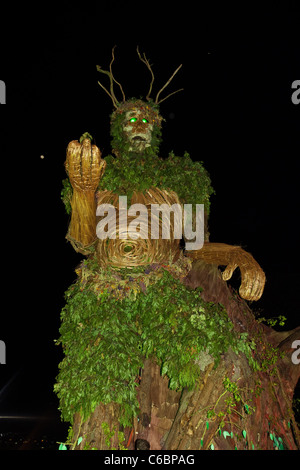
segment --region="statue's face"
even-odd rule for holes
[[[148,148],[151,144],[151,140],[153,128],[153,125],[150,121],[148,113],[138,108],[134,108],[126,112],[125,118],[123,126],[123,131],[127,140],[131,143],[130,150],[140,153],[144,151],[147,146]]]

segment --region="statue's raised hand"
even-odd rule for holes
[[[73,189],[82,192],[95,192],[98,186],[101,177],[104,172],[106,164],[105,160],[101,160],[101,152],[97,146],[91,144],[91,137],[87,132],[80,138],[79,142],[75,140],[70,142],[67,148],[67,153],[65,165],[66,170]]]
[[[98,187],[100,179],[104,172],[107,161],[102,160],[99,148],[91,143],[92,137],[86,132],[79,140],[70,142],[67,148],[67,152],[65,166],[73,191],[71,203],[72,214],[67,237],[70,240],[76,251],[86,254],[86,248],[93,244],[96,238],[96,204],[95,193]]]

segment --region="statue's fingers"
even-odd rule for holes
[[[233,263],[231,264],[229,264],[222,273],[222,278],[225,282],[226,281],[230,279],[231,279],[233,273],[238,266],[237,264]]]
[[[257,301],[261,296],[263,292],[265,283],[265,276],[262,270],[260,269],[252,269],[246,270],[242,272],[242,282],[239,291],[241,297],[249,301]]]
[[[253,300],[253,287],[255,283],[256,275],[256,271],[252,268],[251,264],[247,262],[245,262],[240,266],[242,282],[239,291],[239,293],[241,297],[247,300]]]
[[[244,278],[239,289],[239,292],[240,296],[246,300],[250,300],[249,301],[253,300],[252,287],[252,280],[251,280],[248,278]]]
[[[79,181],[81,177],[81,147],[78,141],[73,141],[68,144],[67,150],[66,161],[65,165],[68,175],[73,186],[77,187],[77,181]]]
[[[258,299],[262,296],[266,280],[264,272],[260,269],[261,270],[257,271],[255,280],[253,286],[252,292],[253,298],[253,300],[260,300]]]
[[[103,172],[106,165],[105,161],[100,158],[102,154],[100,150],[97,146],[93,145],[92,148],[92,155],[91,168],[92,176],[93,180],[95,180],[99,181],[100,177],[101,177]]]
[[[74,173],[78,173],[78,172],[80,168],[80,158],[81,160],[80,153],[80,147],[78,143],[78,141],[71,141],[68,145],[67,149],[66,158],[66,164],[70,173],[72,174]]]
[[[82,180],[85,188],[90,190],[94,190],[97,188],[100,178],[101,173],[103,170],[103,166],[101,158],[101,152],[97,146],[91,144],[90,139],[85,139],[82,143]]]
[[[253,300],[257,301],[262,295],[264,289],[265,283],[265,274],[258,264],[254,264],[256,265],[252,267],[251,273],[252,283],[251,296],[251,300]]]
[[[92,147],[91,160],[91,184],[94,190],[96,190],[98,186],[100,179],[104,172],[106,165],[106,161],[101,159],[101,152],[97,146],[93,145]]]
[[[81,171],[83,187],[86,189],[90,189],[91,171],[92,166],[91,163],[91,141],[88,137],[82,141],[81,146],[82,144],[81,155]]]

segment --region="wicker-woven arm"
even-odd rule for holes
[[[226,267],[222,274],[223,280],[229,280],[237,267],[240,269],[242,281],[239,291],[240,296],[249,301],[258,300],[262,295],[266,281],[265,274],[259,265],[250,253],[247,252],[240,247],[221,243],[211,243],[205,242],[201,250],[189,251],[185,252],[187,256],[193,259],[201,259],[209,264],[215,264],[219,266],[226,266]]]
[[[76,251],[85,252],[85,249],[91,245],[96,239],[96,200],[95,195],[100,179],[104,172],[106,163],[101,157],[101,152],[97,146],[91,144],[90,138],[84,138],[82,142],[74,141],[70,142],[67,148],[67,153],[65,165],[66,170],[73,189],[72,199],[71,203],[72,211],[71,220],[66,238],[70,240]]]

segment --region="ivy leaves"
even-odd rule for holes
[[[187,152],[182,157],[176,156],[172,151],[166,161],[153,154],[146,156],[130,152],[117,158],[110,155],[104,158],[107,164],[104,175],[100,181],[98,190],[109,190],[118,195],[127,195],[129,203],[134,190],[142,192],[152,187],[157,187],[161,189],[171,190],[177,193],[180,201],[184,204],[204,204],[206,213],[209,214],[210,208],[210,196],[214,193],[209,175],[203,166],[202,162],[193,162]],[[68,178],[62,180],[61,198],[65,206],[67,214],[71,214],[72,187]]]
[[[204,204],[206,213],[209,214],[210,206],[210,197],[214,192],[209,175],[200,161],[194,162],[192,160],[186,151],[182,157],[175,156],[174,152],[171,152],[167,160],[164,161],[163,168],[163,175],[162,182],[165,189],[169,188],[177,193],[179,198],[182,203],[197,204]]]
[[[211,186],[211,181],[201,162],[193,162],[187,152],[183,157],[175,156],[172,151],[166,161],[154,154],[148,155],[134,154],[130,152],[116,158],[112,157],[111,155],[105,158],[107,163],[105,173],[99,184],[99,190],[110,190],[119,195],[127,195],[129,200],[134,190],[143,192],[151,187],[175,191],[182,203],[197,204],[204,204],[206,212],[209,213],[209,198],[214,192]]]
[[[169,385],[171,389],[193,388],[201,372],[198,361],[201,351],[209,352],[217,363],[221,355],[233,344],[238,350],[239,344],[223,306],[202,301],[199,289],[189,290],[180,281],[175,279],[167,270],[163,270],[163,275],[154,283],[148,286],[146,295],[142,292],[138,293],[134,299],[129,296],[119,300],[104,291],[100,296],[78,282],[70,287],[66,293],[67,302],[61,313],[62,324],[60,330],[60,337],[57,343],[63,346],[65,357],[59,366],[60,370],[55,388],[60,401],[60,408],[64,420],[72,422],[73,415],[78,410],[86,420],[99,403],[118,402],[122,407],[121,423],[127,426],[138,411],[138,403],[136,395],[136,378],[145,358],[150,357],[156,359],[161,368],[161,373],[169,378]]]

